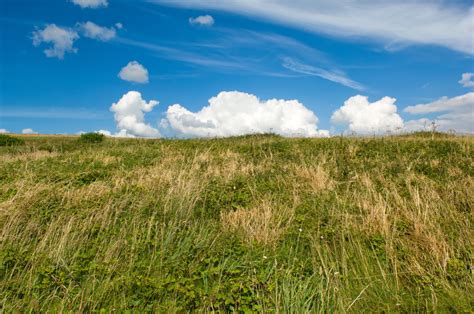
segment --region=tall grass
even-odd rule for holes
[[[7,312],[123,312],[127,310],[136,312],[229,311],[302,313],[307,312],[464,312],[473,309],[473,169],[474,143],[472,137],[435,136],[413,136],[375,138],[285,139],[274,136],[254,136],[209,140],[138,140],[108,139],[102,143],[88,144],[71,137],[26,137],[24,146],[0,147],[0,310]]]

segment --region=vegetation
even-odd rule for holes
[[[4,134],[0,134],[0,147],[5,146],[10,146],[23,145],[24,143],[24,141],[22,139],[8,135]]]
[[[99,133],[92,132],[90,133],[85,133],[81,134],[79,140],[85,143],[99,143],[103,141],[104,141],[105,136],[103,134]]]
[[[268,135],[206,140],[162,140],[110,139],[94,146],[79,142],[73,137],[27,137],[24,146],[0,147],[0,312],[176,312],[190,311],[287,312],[470,312],[474,307],[473,290],[473,173],[474,142],[472,137],[425,136],[370,138],[288,139]]]

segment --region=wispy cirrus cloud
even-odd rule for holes
[[[289,57],[284,57],[282,66],[292,71],[303,74],[313,76],[317,76],[330,81],[355,89],[360,91],[366,89],[363,85],[347,77],[346,74],[340,71],[328,70],[310,65],[301,63],[300,62]]]
[[[457,1],[417,0],[395,1],[365,0],[358,1],[348,0],[335,1],[331,0],[320,0],[316,1],[300,0],[289,1],[285,0],[229,0],[225,1],[203,0],[148,0],[154,3],[177,7],[218,10],[263,19],[309,31],[326,34],[342,38],[365,38],[382,42],[390,49],[399,49],[407,45],[419,44],[428,45],[437,45],[472,55],[474,54],[474,44],[472,40],[472,22],[474,18],[474,5]]]
[[[270,32],[260,32],[244,29],[215,28],[216,38],[209,40],[198,40],[194,42],[153,43],[125,38],[117,38],[116,42],[145,49],[157,53],[157,57],[180,61],[190,64],[225,71],[248,73],[265,76],[282,77],[315,76],[358,90],[364,90],[364,85],[351,79],[333,63],[325,53],[293,38]],[[300,60],[312,60],[314,66]]]
[[[221,56],[196,53],[173,47],[142,41],[118,37],[115,41],[121,44],[142,48],[157,53],[159,57],[166,59],[181,61],[187,63],[202,66],[227,69],[235,69],[242,68],[245,66]]]

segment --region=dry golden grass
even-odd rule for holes
[[[234,211],[225,212],[221,212],[221,222],[223,230],[236,233],[244,239],[249,244],[257,243],[267,245],[275,245],[287,227],[291,222],[294,215],[294,210],[290,208],[280,208],[275,204],[267,200],[265,200],[249,209],[241,208]]]
[[[306,165],[294,165],[293,170],[295,177],[297,181],[308,184],[313,192],[316,193],[326,190],[331,190],[334,188],[335,184],[334,180],[330,176],[330,175],[324,166],[324,161],[323,161],[315,165],[314,164]]]

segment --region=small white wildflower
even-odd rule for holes
[[[323,238],[324,240],[324,236],[320,236],[321,241]]]
[[[267,259],[267,256],[263,256],[264,259]]]
[[[300,231],[298,232],[302,232],[303,231],[302,228],[297,229]]]

